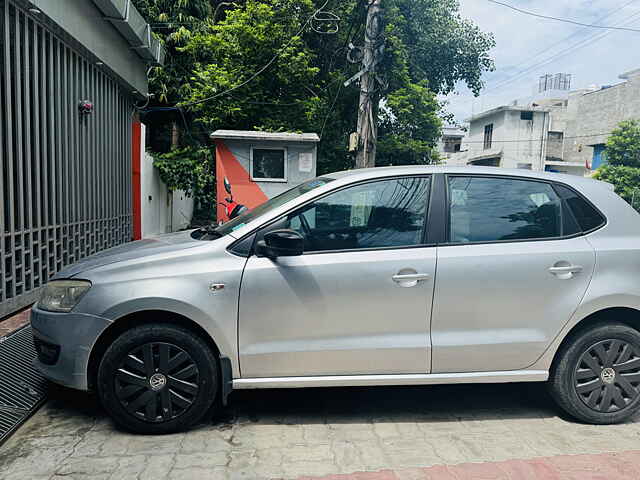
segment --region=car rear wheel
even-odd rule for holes
[[[132,432],[158,434],[182,431],[200,420],[212,405],[216,395],[218,382],[216,358],[201,338],[188,330],[171,325],[159,324],[136,327],[120,335],[105,352],[98,369],[98,395],[103,406],[118,425]]]
[[[559,353],[549,380],[551,394],[560,407],[578,420],[595,424],[612,424],[624,421],[640,409],[640,333],[631,327],[621,324],[598,325],[582,332],[563,348]]]

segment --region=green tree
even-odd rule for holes
[[[210,0],[133,0],[134,5],[151,25],[155,36],[159,38],[166,50],[165,64],[149,70],[149,89],[152,94],[142,114],[145,122],[151,126],[150,133],[161,141],[152,142],[154,164],[162,179],[170,190],[184,190],[186,195],[194,198],[194,224],[207,223],[214,219],[215,205],[215,170],[213,153],[207,148],[203,147],[206,143],[206,132],[198,131],[192,115],[176,109],[174,105],[190,95],[190,78],[192,71],[193,59],[180,51],[194,35],[203,30],[230,6],[231,2]],[[177,145],[172,138],[175,130],[177,134]]]
[[[201,127],[211,130],[218,128],[276,130],[306,130],[312,127],[312,115],[320,100],[316,93],[319,68],[313,65],[314,54],[300,36],[292,36],[292,32],[299,31],[313,11],[312,0],[277,0],[266,3],[249,0],[242,7],[228,11],[224,19],[195,35],[181,51],[194,60],[193,73],[190,78],[190,94],[183,105],[198,118]],[[276,58],[263,74],[255,75],[272,58]],[[247,85],[234,91],[229,91],[248,81]]]
[[[189,77],[191,73],[192,60],[178,50],[187,44],[194,34],[205,29],[210,22],[215,21],[213,16],[217,8],[220,15],[220,8],[224,8],[227,3],[209,0],[132,0],[135,6],[152,26],[154,33],[162,42],[166,50],[165,66],[151,68],[149,76],[149,88],[156,98],[152,103],[174,105],[189,95]]]
[[[640,168],[640,121],[636,120],[628,120],[620,123],[618,127],[613,131],[606,144],[606,155],[608,164]]]
[[[613,131],[606,144],[606,155],[607,163],[596,170],[595,178],[610,183],[614,186],[616,193],[632,205],[635,209],[640,211],[640,122],[636,120],[628,120],[620,123],[618,127]]]
[[[319,156],[319,172],[352,167],[353,159],[346,151],[348,133],[355,130],[359,93],[356,84],[346,88],[341,84],[362,67],[347,60],[348,44],[363,45],[366,2],[351,0],[332,3],[324,9],[339,18],[337,35],[318,34],[322,25],[315,21],[310,22],[313,28],[303,28],[314,11],[324,5],[326,1],[298,0],[246,0],[243,4],[226,11],[225,18],[194,35],[180,51],[195,59],[189,89],[191,94],[182,105],[191,111],[205,129],[226,128],[298,131],[315,131],[322,134]],[[442,124],[439,117],[445,114],[435,95],[450,93],[459,82],[465,82],[475,93],[480,91],[482,73],[494,67],[488,54],[494,40],[458,14],[458,0],[387,0],[385,4],[385,55],[379,68],[384,75],[379,84],[382,108],[379,117],[379,165],[425,163],[432,157]],[[274,62],[258,76],[269,60],[275,58]]]
[[[355,159],[346,150],[349,133],[355,131],[359,96],[357,82],[346,88],[342,83],[361,69],[351,45],[363,46],[367,0],[245,0],[233,2],[214,0],[134,0],[135,5],[151,23],[167,49],[166,65],[150,71],[150,88],[154,96],[148,106],[156,126],[171,123],[183,130],[179,138],[179,147],[192,149],[188,156],[207,143],[208,133],[219,128],[280,131],[313,131],[320,134],[318,173],[352,168]],[[494,45],[493,38],[459,15],[459,0],[385,0],[383,13],[385,50],[378,69],[382,74],[378,83],[380,102],[377,165],[429,163],[436,160],[435,147],[446,112],[436,95],[451,93],[459,83],[464,83],[476,93],[480,92],[482,74],[494,68],[488,52]],[[166,145],[172,132],[160,130]]]

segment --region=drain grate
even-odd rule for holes
[[[31,329],[28,325],[0,339],[0,445],[26,420],[41,406],[45,399],[47,388],[47,382],[34,368],[32,364],[35,356]]]

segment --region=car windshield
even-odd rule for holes
[[[264,203],[217,227],[208,229],[209,234],[200,238],[204,239],[219,238],[228,234],[242,227],[253,220],[266,213],[285,204],[286,203],[297,198],[302,195],[326,184],[334,180],[334,179],[326,177],[318,177],[301,184],[270,199]]]

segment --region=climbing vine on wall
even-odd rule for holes
[[[154,166],[158,171],[161,179],[171,191],[182,190],[189,197],[194,198],[194,216],[192,221],[193,225],[201,225],[210,223],[215,220],[216,195],[215,190],[215,164],[213,152],[207,148],[186,147],[175,149],[167,153],[151,153],[154,159]]]

